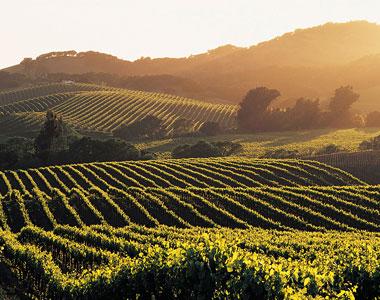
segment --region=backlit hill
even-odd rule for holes
[[[298,30],[248,48],[241,48],[230,45],[223,46],[205,53],[183,58],[144,58],[134,61],[122,60],[110,55],[93,52],[76,53],[75,51],[57,52],[42,55],[35,60],[6,69],[10,72],[19,72],[27,74],[62,73],[80,74],[90,72],[102,72],[130,76],[144,76],[149,75],[154,77],[144,79],[144,84],[139,83],[139,90],[162,91],[169,85],[173,93],[193,97],[237,103],[250,88],[261,85],[279,89],[283,96],[277,105],[290,105],[296,97],[316,97],[327,98],[338,86],[352,84],[363,96],[356,107],[363,110],[380,109],[380,103],[376,101],[380,84],[380,60],[378,55],[380,51],[380,25],[360,21],[348,23],[331,23],[311,28]],[[159,74],[167,74],[179,79],[168,82],[156,81]],[[137,84],[128,81],[130,85]]]
[[[232,127],[235,121],[236,106],[224,104],[215,104],[168,94],[154,93],[111,88],[93,85],[69,83],[70,84],[52,84],[37,86],[0,93],[0,123],[2,130],[2,134],[20,134],[32,130],[38,130],[43,122],[46,110],[53,110],[63,117],[64,121],[78,129],[83,130],[108,132],[109,133],[123,124],[129,124],[142,119],[148,115],[153,115],[163,120],[165,128],[170,131],[174,122],[181,117],[192,121],[195,131],[206,121],[218,122],[222,127]]]

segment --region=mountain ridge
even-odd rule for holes
[[[91,51],[78,53],[74,51],[54,52],[42,55],[33,60],[29,59],[18,65],[3,70],[10,72],[17,72],[33,76],[56,73],[81,74],[91,72],[101,72],[115,74],[122,76],[153,76],[165,74],[192,81],[198,85],[197,97],[225,102],[238,103],[249,89],[262,85],[279,89],[283,95],[277,104],[282,107],[292,103],[299,97],[320,98],[324,100],[332,94],[334,89],[342,85],[352,85],[359,91],[380,87],[380,63],[380,25],[362,20],[345,23],[329,23],[309,28],[296,30],[246,48],[232,45],[225,45],[200,54],[179,58],[155,58],[143,57],[134,61],[123,60],[111,55]],[[380,103],[376,103],[377,95],[366,96],[365,102],[374,102],[375,109],[380,109]],[[365,109],[357,105],[358,110],[372,109],[366,103]],[[189,91],[181,92],[184,97]],[[372,79],[368,82],[366,76]],[[180,93],[174,89],[174,93]]]

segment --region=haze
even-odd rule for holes
[[[93,50],[112,54],[124,59],[132,60],[142,56],[159,57],[179,57],[202,52],[226,44],[233,44],[239,46],[250,46],[298,28],[304,28],[328,22],[343,22],[357,19],[380,23],[380,3],[376,0],[325,0],[313,1],[295,0],[291,1],[273,0],[262,1],[238,0],[233,1],[221,0],[208,0],[178,1],[174,0],[156,1],[133,1],[111,0],[107,1],[73,0],[60,1],[36,0],[23,1],[19,0],[1,0],[0,34],[2,42],[0,61],[0,68],[19,63],[25,57],[34,57],[47,52],[73,49],[79,51]]]

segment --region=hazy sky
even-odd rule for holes
[[[295,29],[308,27],[332,21],[338,22],[362,19],[380,23],[380,0],[374,0],[164,0],[4,0],[0,0],[0,68],[18,63],[25,57],[35,57],[40,54],[52,51],[71,50],[84,51],[93,50],[112,54],[125,59],[135,59],[142,56],[161,57],[165,56],[178,57],[202,52],[229,43],[241,46],[249,46]]]

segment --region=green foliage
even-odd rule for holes
[[[239,109],[237,113],[237,120],[238,128],[242,131],[262,131],[265,127],[264,121],[269,112],[268,108],[272,101],[273,101],[280,96],[280,92],[273,89],[269,89],[265,87],[259,87],[249,91],[240,104]]]
[[[380,150],[380,136],[377,136],[368,140],[363,141],[359,146],[359,149],[364,150]]]
[[[62,135],[63,131],[63,122],[62,117],[58,117],[53,111],[47,111],[46,115],[46,119],[44,124],[39,134],[35,140],[35,153],[37,157],[44,161],[46,161],[50,155],[51,151],[54,151],[53,146],[62,147],[62,145],[57,145],[57,143],[53,143]]]
[[[279,149],[269,150],[262,156],[265,158],[285,159],[294,158],[292,159],[299,157],[300,155],[299,151],[297,150],[290,150],[282,148]]]
[[[378,111],[374,111],[369,113],[368,113],[365,120],[365,126],[368,127],[379,127],[380,125],[380,112]]]
[[[222,133],[223,131],[223,130],[218,122],[206,121],[208,122],[203,123],[199,129],[199,133],[202,135],[207,136],[214,136]]]
[[[177,118],[179,119],[175,120],[171,126],[172,128],[172,132],[171,130],[170,136],[174,137],[178,137],[185,136],[191,134],[193,129],[194,125],[192,121],[185,118]]]
[[[380,276],[378,264],[380,243],[378,235],[363,232],[357,233],[313,233],[268,231],[264,230],[194,229],[188,230],[160,227],[153,229],[134,225],[121,229],[115,229],[105,226],[94,226],[81,229],[59,226],[52,232],[46,232],[33,227],[25,228],[19,236],[0,230],[1,260],[10,266],[24,292],[40,299],[149,299],[153,298],[164,299],[182,298],[191,299],[306,299],[311,298],[348,299],[374,299],[380,296],[378,281]]]
[[[238,143],[235,143],[227,141],[223,141],[208,143],[210,142],[200,141],[193,145],[182,145],[175,148],[172,152],[172,157],[175,158],[193,158],[191,157],[197,158],[229,156],[234,155],[238,153],[242,150],[242,146]]]
[[[329,108],[332,113],[336,116],[342,116],[339,114],[344,114],[351,108],[352,104],[359,100],[360,95],[354,92],[352,86],[345,86],[339,88],[335,90],[334,96],[331,99],[329,104]]]
[[[70,144],[69,148],[64,154],[67,158],[64,162],[73,162],[77,163],[82,162],[110,161],[136,160],[140,158],[140,153],[138,149],[134,146],[124,141],[113,139],[109,139],[104,141],[92,139],[88,137],[84,137],[77,140]]]
[[[342,152],[345,150],[335,144],[328,144],[316,152],[317,155],[333,154],[334,153]]]
[[[128,125],[123,125],[114,130],[113,134],[115,137],[127,140],[156,139],[161,138],[165,135],[165,131],[162,125],[163,121],[156,117],[151,115],[148,115],[142,119]]]

